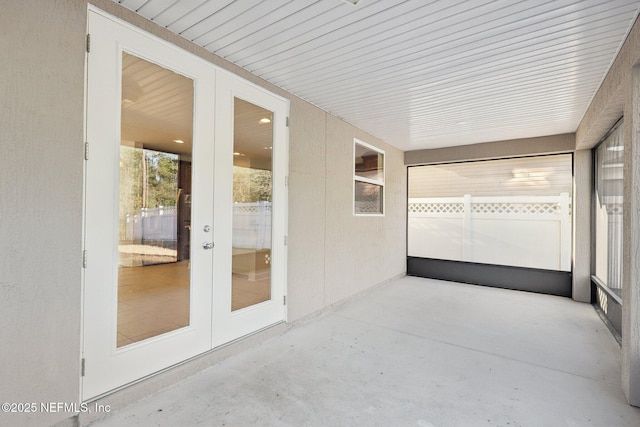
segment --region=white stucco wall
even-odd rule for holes
[[[0,8],[0,50],[2,57],[0,71],[0,322],[0,397],[3,402],[77,402],[79,394],[80,350],[82,222],[84,57],[85,9],[81,1],[24,1],[1,0]],[[39,411],[34,414],[0,414],[0,425],[46,425],[69,416],[65,413],[44,414]]]

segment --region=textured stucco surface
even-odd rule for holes
[[[625,151],[624,168],[623,234],[623,298],[622,327],[622,380],[626,395],[632,405],[640,406],[640,66],[636,65],[633,71],[632,87],[628,91],[625,104],[624,139],[624,147]]]
[[[8,402],[78,402],[79,396],[83,163],[84,38],[86,23],[86,8],[82,1],[23,1],[2,0],[0,5],[0,51],[2,56],[0,72],[0,299],[0,400]],[[0,425],[47,425],[68,417],[67,413],[38,413],[28,414],[0,414]]]
[[[327,115],[327,173],[326,232],[325,255],[326,259],[325,284],[326,288],[325,303],[332,304],[376,284],[401,274],[405,271],[406,252],[406,169],[403,164],[402,152],[334,117]],[[385,151],[385,216],[353,216],[353,141],[354,137]]]
[[[572,298],[577,301],[584,302],[590,302],[591,296],[591,220],[592,198],[592,171],[593,167],[591,150],[579,150],[574,153],[574,182],[572,212],[573,223],[572,234],[572,268],[572,279],[573,283],[572,290]]]
[[[326,187],[326,113],[307,103],[293,98],[290,107],[290,131],[289,198],[288,283],[288,298],[290,302],[288,309],[289,320],[294,321],[324,307],[325,283],[325,275]],[[304,232],[295,232],[295,230],[304,230]]]

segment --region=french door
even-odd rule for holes
[[[286,252],[285,247],[286,213],[287,133],[286,128],[287,102],[180,49],[132,27],[91,7],[88,14],[91,43],[87,71],[87,140],[85,180],[85,242],[83,352],[83,400],[91,399],[285,319]]]
[[[274,172],[286,170],[288,162],[286,120],[288,104],[269,93],[262,91],[231,75],[222,72],[217,75],[215,159],[233,159],[233,161],[216,161],[215,183],[228,183],[216,187],[213,203],[217,206],[228,206],[228,201],[233,201],[232,207],[216,210],[215,223],[216,241],[229,242],[215,247],[216,264],[230,268],[214,268],[214,343],[224,343],[256,331],[256,325],[267,326],[283,319],[285,286],[280,286],[286,276],[286,255],[285,246],[286,224],[286,174]]]

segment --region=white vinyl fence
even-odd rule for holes
[[[132,242],[140,242],[156,246],[160,246],[168,248],[175,248],[177,232],[177,207],[148,208],[142,209],[135,214],[126,215],[123,241]],[[234,203],[233,208],[233,225],[232,244],[234,248],[251,249],[258,250],[271,248],[271,202],[257,202],[253,203]]]
[[[121,236],[121,240],[132,242],[137,242],[175,249],[176,245],[177,231],[177,209],[174,205],[169,207],[147,208],[143,208],[134,214],[127,214],[125,219],[124,236]]]
[[[271,202],[263,201],[264,202],[244,203],[235,203],[233,206],[233,237],[232,246],[236,248],[262,250],[261,249],[271,249],[271,217],[272,211],[271,206]]]
[[[476,197],[469,195],[456,198],[410,198],[408,202],[408,256],[536,268],[566,271],[571,271],[571,198],[567,192],[556,196]]]

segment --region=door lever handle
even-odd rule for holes
[[[214,243],[212,242],[204,242],[202,245],[202,246],[205,250],[209,250],[213,249],[214,245]]]

